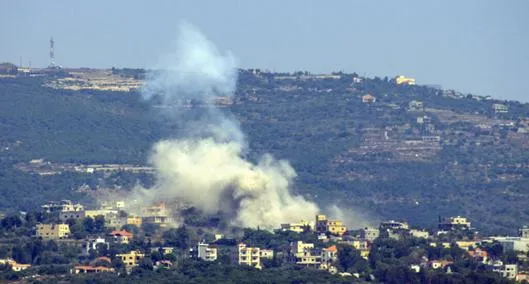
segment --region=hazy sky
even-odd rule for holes
[[[18,64],[21,55],[25,66],[31,60],[33,66],[45,66],[49,64],[48,49],[50,35],[54,36],[56,44],[56,62],[66,67],[153,67],[162,55],[170,51],[180,22],[184,20],[194,24],[222,49],[232,51],[242,68],[252,67],[281,71],[307,70],[313,72],[330,72],[340,70],[373,76],[394,76],[400,74],[415,77],[419,84],[439,84],[447,88],[505,99],[529,100],[529,0],[496,1],[478,0],[429,1],[421,0],[354,1],[266,0],[157,1],[137,0],[46,1],[0,0],[0,61],[8,61]]]

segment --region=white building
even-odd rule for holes
[[[493,271],[499,273],[502,277],[510,279],[515,279],[517,274],[518,274],[518,265],[516,264],[506,264],[502,265],[494,266]]]
[[[213,261],[217,260],[217,248],[213,247],[206,243],[205,243],[200,242],[197,246],[197,257],[206,261]]]

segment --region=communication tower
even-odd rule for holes
[[[49,53],[50,59],[50,63],[49,68],[58,68],[58,67],[55,62],[54,47],[54,40],[52,36],[50,39],[50,49]]]

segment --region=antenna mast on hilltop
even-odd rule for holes
[[[50,59],[50,63],[49,67],[51,68],[55,68],[57,67],[55,62],[54,49],[54,40],[52,36],[50,39],[50,49],[49,53]]]

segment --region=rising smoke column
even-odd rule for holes
[[[234,226],[273,228],[281,223],[312,219],[319,211],[317,205],[291,193],[290,187],[296,175],[295,171],[287,161],[274,159],[270,154],[263,155],[256,164],[244,159],[244,155],[247,150],[245,137],[237,121],[216,108],[212,102],[218,97],[232,97],[235,91],[237,78],[237,71],[234,57],[229,53],[222,53],[194,27],[188,24],[182,24],[176,46],[176,52],[167,57],[155,72],[150,73],[143,89],[144,98],[157,100],[171,112],[171,117],[179,122],[181,131],[177,138],[160,141],[154,145],[150,161],[154,165],[157,175],[157,183],[148,195],[143,192],[143,198],[149,201],[163,200],[167,201],[176,200],[185,202],[197,207],[207,213],[214,214],[220,210],[231,217]],[[183,106],[190,101],[202,107],[187,109]],[[188,115],[195,111],[197,115]]]

